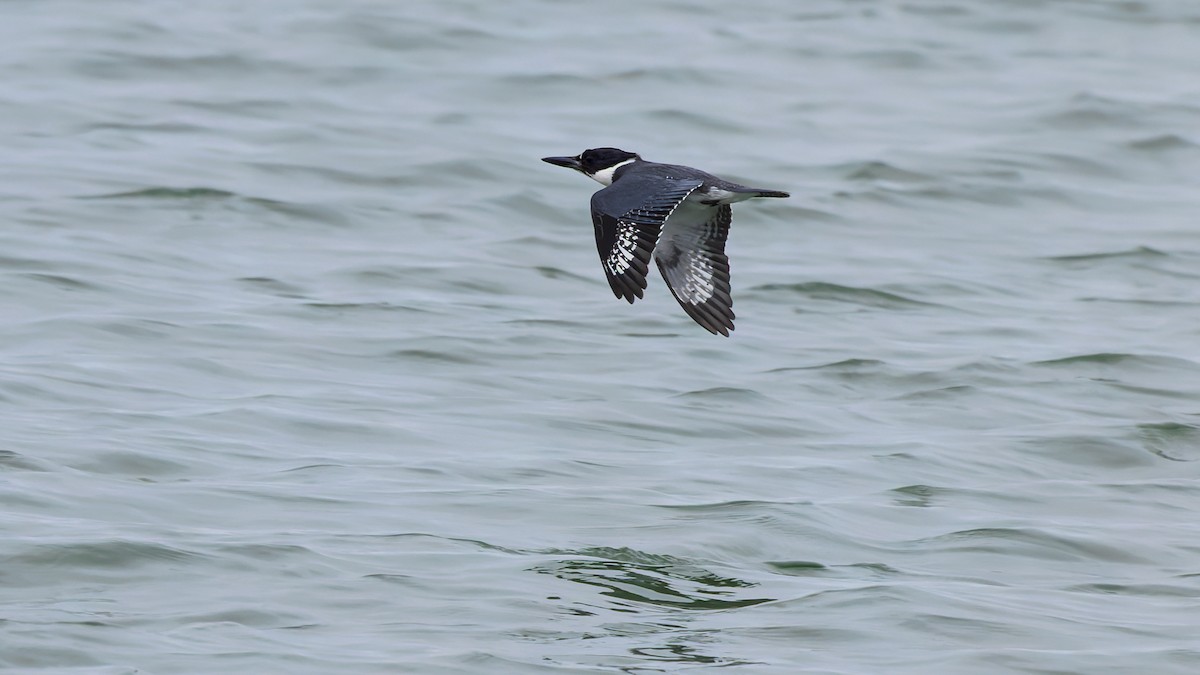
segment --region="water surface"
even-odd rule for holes
[[[50,0],[0,3],[0,138],[7,160],[0,167],[0,399],[1,667],[16,673],[650,673],[723,668],[746,673],[1195,673],[1200,666],[1196,603],[1200,590],[1200,236],[1196,224],[1200,167],[1200,8],[1186,2],[842,0],[721,4],[674,2],[175,2]],[[726,340],[690,322],[657,278],[636,306],[613,300],[597,261],[587,209],[590,181],[537,160],[610,144],[794,195],[737,206],[730,244],[738,330]]]

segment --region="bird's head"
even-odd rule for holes
[[[574,157],[545,157],[543,161],[559,166],[575,169],[605,185],[611,184],[617,167],[642,159],[637,154],[610,147],[589,149]]]

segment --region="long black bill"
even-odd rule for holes
[[[544,157],[542,161],[559,166],[578,170],[581,169],[581,162],[575,157]]]

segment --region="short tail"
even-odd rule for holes
[[[731,191],[742,194],[750,194],[756,197],[762,197],[785,198],[790,197],[790,194],[782,191],[768,190],[756,188],[743,187],[739,187]]]

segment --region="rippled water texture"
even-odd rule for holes
[[[1174,0],[847,0],[715,2],[298,2],[0,1],[0,275],[0,535],[0,668],[22,673],[646,673],[691,670],[775,674],[1200,673],[1200,4]],[[730,243],[738,329],[729,340],[707,334],[685,316],[658,278],[635,306],[614,300],[599,268],[586,204],[595,184],[537,159],[609,144],[793,195],[737,205]]]

